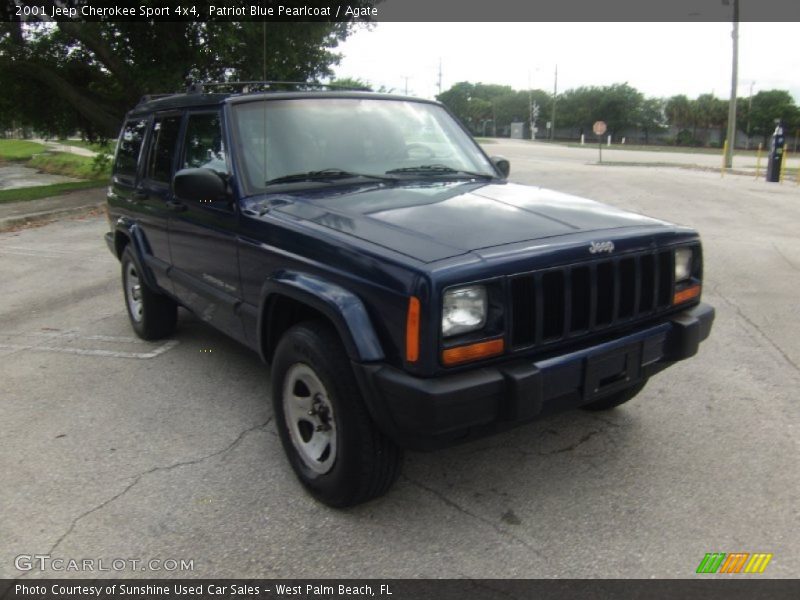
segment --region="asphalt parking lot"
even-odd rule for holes
[[[496,141],[485,148],[512,160],[512,180],[587,196],[627,209],[698,228],[703,236],[706,273],[704,299],[718,308],[715,327],[696,357],[658,375],[630,404],[605,414],[567,413],[491,438],[431,454],[409,453],[399,482],[386,497],[347,511],[335,511],[316,503],[302,491],[286,462],[271,419],[267,370],[257,357],[182,311],[178,333],[169,342],[145,343],[134,338],[123,307],[118,264],[104,245],[105,219],[96,215],[0,235],[0,492],[0,576],[254,577],[454,577],[495,578],[565,577],[690,578],[706,552],[767,552],[775,555],[762,577],[795,577],[800,567],[800,446],[798,293],[800,289],[800,186],[662,165],[663,160],[686,161],[661,155],[656,166],[628,166],[624,151],[613,165],[595,165],[597,149],[566,148],[515,141]],[[14,557],[37,554],[66,559],[192,560],[192,571],[154,571],[128,567],[116,572],[92,573],[17,570]]]

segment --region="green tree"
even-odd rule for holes
[[[701,94],[692,104],[692,112],[694,132],[693,136],[696,138],[696,130],[698,126],[705,130],[704,139],[705,143],[709,144],[709,130],[716,128],[722,129],[726,127],[727,123],[728,102],[717,98],[710,94]],[[724,133],[720,135],[724,138]]]
[[[504,93],[511,92],[511,87],[488,85],[480,83],[474,84],[467,82],[460,82],[455,84],[449,89],[437,96],[438,100],[444,104],[471,130],[476,133],[481,133],[485,122],[493,120],[494,105],[492,101]]]
[[[373,91],[373,86],[369,83],[359,78],[346,77],[344,78],[337,78],[331,79],[329,84],[333,89],[352,90],[356,90]]]
[[[601,120],[607,123],[609,134],[614,135],[629,129],[640,127],[643,119],[644,95],[626,83],[600,87],[594,86],[571,89],[560,95],[558,101],[560,125],[591,131],[592,124],[596,121]]]
[[[515,90],[508,86],[478,83],[460,82],[436,97],[444,104],[474,133],[483,134],[486,127],[490,128],[487,133],[493,129],[500,130],[508,128],[512,122],[523,122],[530,126],[530,110],[531,100],[540,106],[540,122],[551,106],[551,96],[542,90]]]
[[[787,91],[781,90],[758,91],[752,98],[752,109],[750,114],[751,134],[762,136],[765,147],[769,138],[775,129],[775,119],[781,119],[789,131],[800,126],[800,115],[792,97]]]
[[[640,106],[638,117],[638,126],[643,132],[645,136],[645,144],[649,144],[649,134],[666,130],[665,100],[657,98],[648,98],[643,100]]]
[[[692,124],[692,111],[691,102],[686,95],[677,95],[671,97],[666,101],[665,110],[666,117],[669,124],[679,129],[684,129]]]
[[[543,120],[552,106],[552,96],[541,90],[514,90],[509,86],[461,81],[436,97],[474,133],[481,134],[490,132],[494,129],[500,131],[507,129],[514,122],[521,122],[531,127],[531,101],[539,104],[539,124]]]
[[[332,76],[331,66],[340,59],[333,49],[352,31],[353,23],[297,22],[295,23],[177,22],[0,23],[0,86],[3,90],[0,108],[6,123],[11,120],[51,133],[82,131],[88,138],[116,136],[122,118],[143,94],[184,90],[188,81],[226,81],[270,79],[275,80],[306,81]]]

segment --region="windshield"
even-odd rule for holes
[[[239,163],[243,168],[248,191],[257,192],[278,183],[358,177],[380,178],[427,177],[463,174],[492,177],[496,174],[491,164],[472,140],[442,107],[428,103],[370,98],[307,98],[255,101],[235,105],[233,110],[238,136]]]

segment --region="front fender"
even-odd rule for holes
[[[350,359],[360,362],[371,362],[384,360],[384,353],[365,307],[358,297],[344,288],[318,277],[295,271],[282,270],[276,273],[263,284],[261,291],[261,301],[258,319],[259,348],[264,348],[262,336],[265,335],[264,321],[268,305],[277,296],[285,296],[307,305],[326,316],[333,324],[340,336]]]

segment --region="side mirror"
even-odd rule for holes
[[[490,159],[493,164],[496,168],[501,174],[503,178],[508,178],[510,171],[510,161],[500,156],[492,156]]]
[[[222,199],[226,196],[227,186],[225,181],[221,175],[215,171],[205,168],[185,168],[175,174],[173,180],[173,189],[175,194],[179,199],[199,201],[213,201]]]

